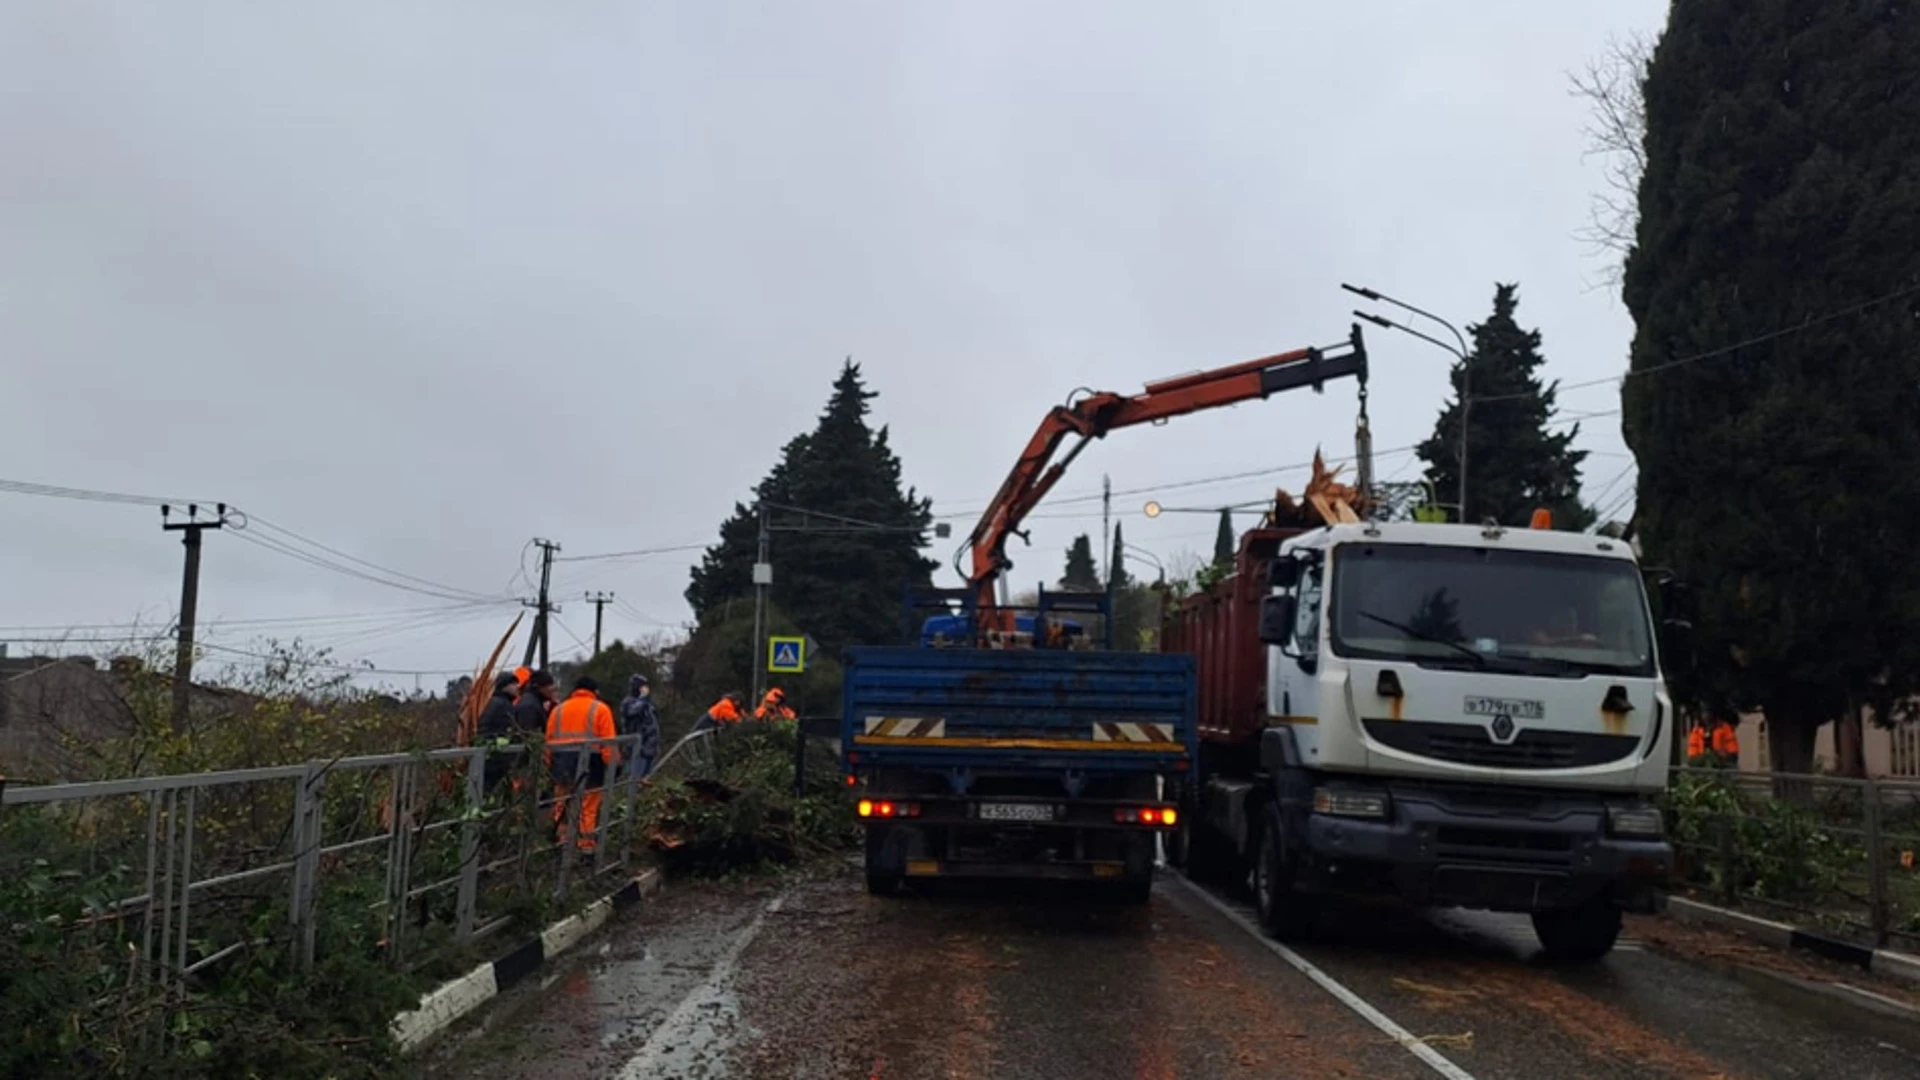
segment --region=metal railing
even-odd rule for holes
[[[1825,775],[1744,773],[1728,768],[1676,767],[1666,799],[1669,831],[1675,847],[1680,881],[1724,906],[1745,908],[1815,930],[1882,947],[1892,944],[1920,946],[1920,780],[1856,779]]]
[[[313,966],[323,914],[361,928],[394,967],[411,967],[549,911],[576,886],[629,868],[637,847],[639,778],[629,766],[638,735],[583,743],[571,777],[550,776],[540,746],[477,747],[355,757],[275,767],[28,787],[0,785],[0,876],[36,875],[52,901],[65,897],[73,933],[119,935],[128,960],[127,987],[195,979],[240,952],[284,945],[298,968]],[[581,831],[582,791],[591,758],[608,745],[618,749],[620,764],[606,766],[597,828]],[[86,893],[75,910],[70,891]],[[673,748],[706,738],[698,732]]]

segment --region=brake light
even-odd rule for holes
[[[1114,819],[1116,823],[1169,827],[1175,825],[1178,819],[1177,809],[1171,807],[1116,807],[1114,811]]]
[[[897,803],[890,801],[877,801],[862,798],[856,805],[857,815],[862,818],[920,817],[922,807],[917,803]]]

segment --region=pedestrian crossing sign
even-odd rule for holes
[[[805,669],[805,639],[801,637],[770,637],[768,671],[775,673],[802,673]]]

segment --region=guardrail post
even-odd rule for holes
[[[322,789],[325,774],[323,765],[309,762],[304,773],[297,780],[291,833],[293,870],[289,915],[296,966],[302,970],[310,969],[314,963],[316,934],[315,909],[322,837]]]
[[[1865,785],[1863,802],[1868,863],[1871,924],[1876,947],[1886,947],[1890,937],[1890,909],[1885,852],[1883,843],[1879,786],[1870,778]]]
[[[387,866],[386,942],[388,964],[398,967],[402,959],[409,889],[411,878],[412,834],[409,828],[415,778],[418,771],[412,762],[393,766],[390,787],[390,825]]]
[[[474,931],[479,870],[482,814],[485,796],[484,777],[487,758],[486,746],[474,747],[467,766],[466,804],[463,810],[460,840],[461,873],[457,902],[457,939],[463,943],[470,940]]]

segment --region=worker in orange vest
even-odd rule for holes
[[[1715,718],[1714,726],[1710,739],[1710,749],[1716,764],[1729,767],[1736,766],[1738,762],[1739,746],[1736,728],[1732,722],[1723,715]]]
[[[579,787],[581,798],[576,845],[581,852],[589,853],[595,850],[602,793],[609,767],[617,765],[620,759],[617,745],[610,741],[591,747],[582,746],[589,740],[612,740],[618,737],[612,709],[597,697],[597,682],[584,674],[575,680],[571,694],[549,711],[546,732],[547,758],[556,793],[552,819],[557,826],[565,822],[573,792]]]
[[[694,731],[702,731],[720,727],[726,724],[737,724],[743,719],[741,695],[735,691],[725,695],[708,710],[695,724]]]
[[[765,721],[780,720],[792,720],[796,718],[795,712],[786,705],[783,690],[777,686],[768,690],[762,701],[753,714],[755,720]]]

